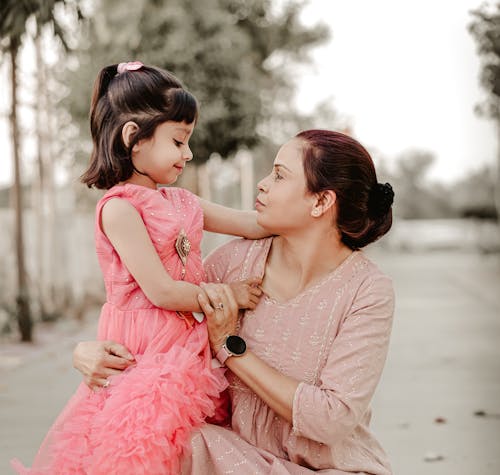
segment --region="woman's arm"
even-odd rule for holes
[[[349,436],[365,415],[380,379],[388,351],[394,307],[394,297],[391,279],[381,274],[369,276],[356,291],[355,298],[336,335],[326,362],[320,373],[318,386],[301,382],[294,397],[293,420],[293,434],[324,443],[341,440]]]
[[[228,358],[225,365],[256,393],[274,411],[293,425],[293,431],[297,435],[328,444],[335,440],[340,440],[350,434],[366,412],[381,375],[387,354],[394,304],[392,285],[389,278],[378,276],[367,280],[358,291],[351,309],[341,326],[320,377],[319,385],[307,384],[284,375],[268,365],[250,351],[239,357],[235,356]],[[215,354],[221,348],[226,336],[236,332],[237,313],[229,295],[224,296],[220,289],[204,287],[206,295],[199,294],[200,305],[207,316],[210,344]],[[218,301],[223,303],[223,309],[214,309]],[[208,296],[212,305],[207,301]]]
[[[112,341],[87,341],[78,343],[73,352],[73,366],[83,374],[85,383],[92,389],[100,388],[104,386],[108,377],[120,373],[125,369],[135,364],[135,359],[123,345]]]
[[[207,231],[244,237],[248,239],[259,239],[269,236],[269,233],[264,230],[261,226],[257,224],[256,211],[246,211],[230,208],[210,202],[201,198],[200,203],[202,207],[204,215],[204,229]]]
[[[267,404],[273,410],[287,421],[292,423],[292,414],[294,395],[300,381],[284,375],[268,365],[248,350],[245,354],[238,357],[234,356],[226,359],[226,366],[235,374]],[[214,355],[218,352],[224,343],[226,336],[236,334],[238,308],[229,285],[217,286],[210,284],[201,284],[206,294],[199,294],[198,299],[207,319],[210,342]],[[215,308],[221,303],[223,308]]]

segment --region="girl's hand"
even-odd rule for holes
[[[201,286],[205,293],[199,293],[198,300],[200,305],[207,318],[207,323],[210,345],[214,353],[218,352],[224,343],[227,336],[236,333],[239,308],[230,286],[226,284],[206,284],[202,283]]]
[[[249,309],[254,310],[262,294],[261,288],[259,287],[262,281],[261,278],[256,277],[246,280],[233,282],[229,284],[237,304],[240,309]]]
[[[134,358],[124,346],[118,343],[111,341],[88,341],[78,343],[73,353],[73,366],[83,374],[85,384],[94,390],[102,387],[106,387],[109,383],[108,377],[120,373],[130,366],[135,364]]]

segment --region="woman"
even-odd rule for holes
[[[239,319],[237,307],[228,286],[221,289],[207,283],[198,299],[208,318],[210,344],[216,358],[230,370],[226,373],[230,384],[231,420],[228,428],[207,424],[192,436],[192,454],[186,457],[184,473],[212,474],[235,468],[242,474],[303,474],[315,471],[331,474],[359,473],[385,475],[392,473],[386,455],[369,431],[370,411],[369,404],[382,372],[387,352],[392,321],[394,297],[391,282],[359,249],[383,236],[391,227],[393,192],[389,184],[378,184],[373,163],[367,151],[354,139],[336,132],[312,130],[300,133],[280,149],[270,175],[260,182],[256,206],[259,224],[276,237],[259,240],[235,240],[219,248],[206,259],[205,266],[210,282],[227,282],[252,276],[261,276],[264,295],[256,308]],[[86,342],[76,348],[74,358],[76,367],[83,372],[89,385],[104,385],[107,377],[130,365],[125,347],[110,342]]]

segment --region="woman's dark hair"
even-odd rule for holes
[[[118,63],[104,68],[99,72],[94,85],[90,110],[90,124],[93,147],[89,167],[80,178],[89,188],[93,186],[100,189],[108,189],[120,182],[128,179],[135,172],[131,157],[132,147],[141,140],[152,138],[157,126],[167,121],[185,122],[189,124],[197,120],[198,112],[198,105],[194,96],[184,89],[179,80],[172,73],[159,68],[143,65],[138,68],[118,73]],[[130,120],[139,126],[127,147],[122,140],[122,128]]]
[[[369,154],[363,146],[350,136],[338,132],[323,130],[306,130],[296,135],[303,143],[303,164],[308,189],[312,194],[332,189],[337,196],[336,207],[337,211],[336,224],[341,234],[341,241],[352,249],[359,249],[375,241],[389,231],[392,225],[392,206],[394,194],[391,185],[378,183],[374,164]]]

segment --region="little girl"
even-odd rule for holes
[[[191,314],[200,310],[197,297],[203,290],[198,286],[205,278],[201,260],[200,243],[203,229],[253,237],[262,237],[252,212],[236,211],[200,200],[188,191],[178,188],[157,188],[158,184],[173,184],[192,156],[188,143],[196,123],[198,111],[196,100],[170,72],[138,62],[108,66],[101,70],[94,87],[90,113],[91,131],[94,145],[89,167],[81,179],[89,186],[108,190],[97,204],[95,230],[96,248],[105,283],[107,298],[99,317],[98,339],[118,341],[130,349],[137,363],[125,372],[105,381],[104,388],[93,391],[82,383],[45,438],[31,469],[25,469],[17,459],[11,463],[18,473],[38,475],[154,475],[179,473],[180,460],[190,444],[190,433],[207,418],[216,416],[218,396],[227,387],[221,369],[212,369],[206,324]],[[240,308],[254,308],[260,296],[258,280],[237,283],[233,288]]]

